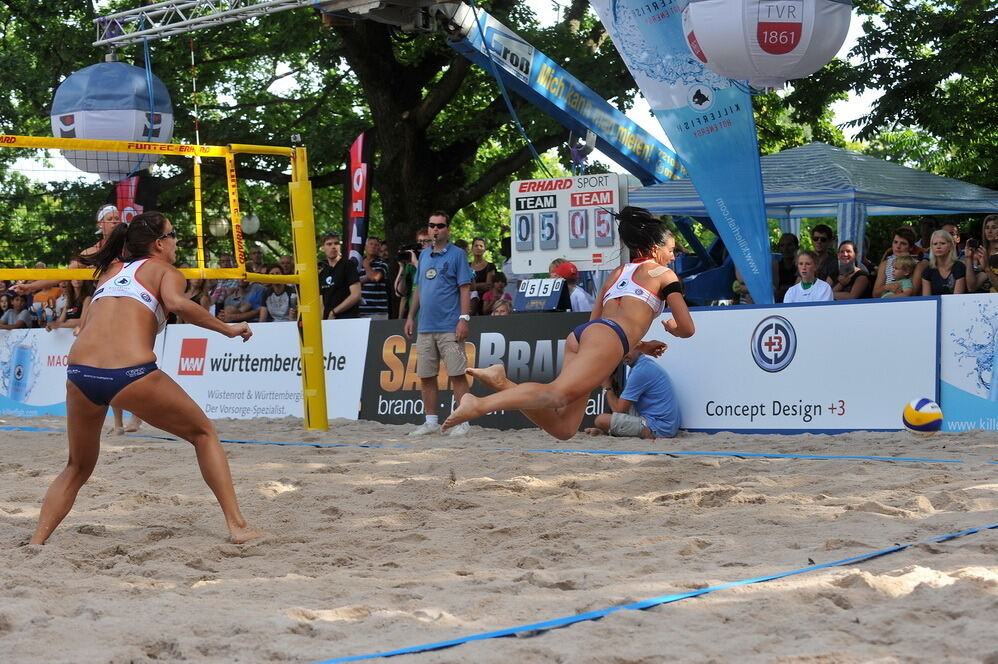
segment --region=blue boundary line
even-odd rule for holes
[[[942,459],[874,456],[825,455],[699,451],[621,450],[582,449],[574,448],[557,449],[553,448],[486,448],[491,451],[527,452],[542,453],[632,456],[646,455],[651,456],[694,456],[777,459],[830,460],[853,460],[899,462],[963,464],[968,462],[962,459]],[[272,441],[220,439],[222,443],[297,447],[334,448],[407,449],[419,450],[428,449],[404,445],[390,445],[375,443],[330,443],[312,442],[300,443]],[[13,426],[0,426],[0,430],[13,431],[65,433],[66,429]],[[134,434],[126,437],[173,441],[181,441],[177,437],[142,434]],[[998,465],[998,461],[980,462],[989,465]]]
[[[988,525],[876,551],[858,556],[770,575],[731,582],[687,592],[657,597],[628,604],[494,631],[388,651],[322,660],[313,664],[334,664],[423,652],[448,648],[466,643],[521,634],[547,631],[586,621],[598,620],[612,613],[623,610],[642,610],[730,588],[768,581],[873,559],[910,548],[919,544],[945,541],[987,530],[998,528],[998,523]]]

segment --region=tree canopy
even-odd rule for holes
[[[151,66],[173,95],[177,140],[193,143],[196,102],[202,144],[245,143],[287,145],[295,133],[308,148],[318,227],[325,230],[341,223],[345,152],[359,132],[370,129],[375,144],[373,229],[395,245],[406,243],[430,210],[441,208],[457,214],[457,234],[498,239],[505,227],[506,184],[512,179],[538,176],[537,167],[512,121],[492,76],[447,46],[443,34],[409,34],[371,20],[324,25],[320,11],[303,8],[149,43]],[[860,137],[869,152],[991,187],[998,185],[998,164],[991,148],[996,143],[995,77],[996,9],[989,0],[895,2],[891,5],[855,0],[856,11],[864,17],[866,33],[852,53],[857,63],[834,61],[814,76],[795,83],[791,95],[762,94],[754,100],[761,148],[766,154],[817,139],[842,146],[846,141],[830,115],[830,103],[851,91],[882,90],[869,116],[859,119]],[[55,89],[68,74],[103,58],[92,46],[96,16],[134,7],[138,0],[99,2],[0,0],[0,71],[9,93],[0,99],[0,130],[8,134],[49,135],[49,108]],[[81,249],[92,242],[92,212],[107,196],[108,186],[79,181],[39,183],[20,176],[12,150],[0,151],[0,250],[4,262],[66,262],[66,247]],[[630,107],[636,87],[585,0],[561,5],[556,23],[542,26],[526,2],[494,0],[480,5],[624,111]],[[286,163],[272,158],[239,158],[242,200],[263,220],[256,239],[276,254],[288,251]],[[191,209],[190,162],[175,159],[156,169],[159,206],[183,221]],[[513,104],[526,133],[540,152],[558,147],[560,164],[568,164],[566,129],[513,94]],[[220,167],[208,165],[205,208],[224,211]],[[121,49],[119,59],[144,65],[142,45]]]
[[[287,146],[296,133],[309,151],[309,169],[315,194],[317,223],[321,229],[339,226],[346,150],[361,131],[370,130],[377,150],[373,179],[378,205],[374,207],[374,228],[395,244],[407,242],[431,209],[467,210],[462,216],[470,234],[479,234],[498,220],[472,220],[469,207],[516,177],[532,177],[536,168],[492,77],[449,47],[442,33],[408,34],[371,20],[325,26],[318,11],[300,9],[149,43],[153,70],[171,91],[175,117],[175,140],[194,143],[195,100],[202,144],[246,143]],[[69,73],[100,60],[102,55],[90,46],[94,16],[134,6],[133,0],[102,3],[100,13],[89,3],[62,1],[39,5],[24,0],[0,2],[0,28],[4,45],[0,68],[13,93],[0,103],[0,127],[6,133],[49,135],[49,107],[56,87]],[[598,52],[600,26],[580,3],[553,26],[541,26],[525,2],[495,0],[484,8],[558,62],[564,62],[578,78],[623,109],[628,107],[636,88],[613,50]],[[257,239],[276,251],[287,249],[286,200],[280,186],[289,180],[285,162],[262,159],[240,159],[238,170],[262,223]],[[59,238],[82,249],[92,233],[91,212],[106,194],[106,186],[59,184],[65,219],[36,210]],[[512,101],[525,132],[540,152],[567,144],[568,131],[515,95]],[[190,160],[172,159],[167,169],[158,169],[161,208],[190,209]],[[65,242],[33,246],[41,259],[64,260]],[[123,48],[118,58],[143,66],[143,46]],[[205,179],[222,178],[220,168],[205,164]],[[224,209],[220,195],[209,194],[205,205]],[[192,91],[191,47],[196,63],[197,96]],[[0,155],[9,168],[12,156]]]

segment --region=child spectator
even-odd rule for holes
[[[275,321],[285,322],[297,319],[297,295],[293,286],[281,283],[275,283],[268,286],[264,295],[264,303],[259,312],[259,322]],[[280,267],[276,265],[268,269],[271,275],[282,275],[283,273]]]
[[[31,313],[25,307],[25,296],[20,294],[15,294],[11,302],[12,306],[5,312],[0,320],[0,330],[6,329],[7,330],[29,328],[31,327],[32,319]]]
[[[569,290],[571,305],[572,312],[591,312],[595,303],[595,298],[583,289],[577,285],[579,278],[579,272],[574,263],[560,259],[556,259],[557,264],[552,264],[550,275],[553,277],[560,277],[565,279],[566,285]]]
[[[784,298],[785,303],[832,301],[834,299],[831,287],[825,281],[817,279],[818,255],[810,250],[803,250],[798,253],[797,266],[801,281],[789,289]]]
[[[491,276],[492,281],[490,289],[485,292],[482,297],[482,315],[491,315],[495,306],[501,301],[512,302],[512,296],[504,291],[507,285],[507,279],[504,273],[497,272]]]
[[[491,316],[506,316],[512,314],[512,303],[508,300],[500,300],[494,304],[491,311]]]
[[[913,295],[914,291],[914,287],[912,277],[916,264],[915,258],[910,255],[899,255],[894,257],[892,274],[893,279],[887,282],[888,285],[893,284],[897,284],[896,288],[885,290],[881,296],[882,298],[895,297],[909,297]]]

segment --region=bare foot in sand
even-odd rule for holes
[[[230,541],[235,544],[241,544],[249,541],[266,537],[268,533],[248,525],[243,527],[230,529]]]
[[[143,421],[137,417],[132,416],[129,421],[128,425],[124,427],[124,432],[128,433],[140,431],[139,430],[143,422]]]
[[[604,430],[594,427],[586,428],[583,432],[591,436],[599,436],[604,435]]]
[[[516,386],[513,382],[508,379],[503,364],[496,364],[483,369],[476,369],[472,368],[466,369],[466,374],[479,381],[487,387],[495,391],[501,391]]]
[[[119,436],[124,435],[125,431],[123,427],[114,426],[110,426],[106,431],[107,435],[112,435]]]
[[[440,431],[445,431],[463,422],[466,422],[485,414],[485,411],[480,407],[481,399],[469,393],[464,396],[459,405],[444,422]]]

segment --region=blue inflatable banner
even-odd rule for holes
[[[515,91],[580,137],[585,137],[587,129],[593,131],[597,137],[596,147],[646,184],[667,181],[681,176],[675,153],[555,62],[487,13],[465,5],[454,20],[461,25],[453,36],[462,38],[448,42],[450,46],[472,61],[491,72],[494,65],[505,86]]]
[[[756,303],[765,304],[773,303],[771,252],[766,219],[758,147],[751,100],[746,88],[705,68],[688,48],[683,25],[683,12],[690,0],[590,0],[688,173]]]

